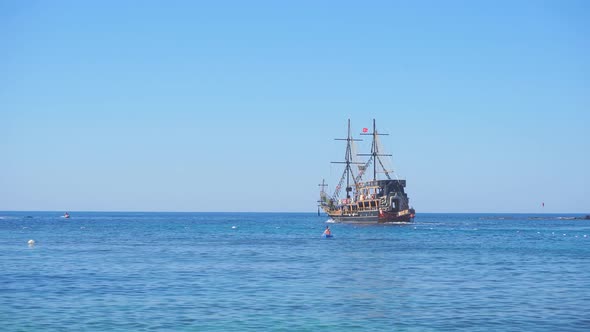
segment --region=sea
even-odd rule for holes
[[[70,219],[63,218],[63,212],[0,212],[0,331],[590,331],[590,220],[571,219],[581,215],[487,214],[418,214],[412,224],[356,225],[331,223],[327,216],[314,213],[192,213],[70,212]],[[327,225],[335,237],[326,240],[320,236]]]

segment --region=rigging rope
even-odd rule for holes
[[[379,162],[379,163],[383,169],[384,172],[387,178],[387,179],[391,180],[391,178],[388,171],[383,164],[382,160],[380,159],[382,158],[377,157],[377,159]]]
[[[359,173],[355,179],[355,184],[359,182],[362,178],[362,177],[365,173],[366,169],[368,169],[370,166],[372,162],[373,157],[371,156],[366,163],[362,166],[363,168]]]

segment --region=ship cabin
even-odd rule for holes
[[[356,205],[358,210],[362,211],[369,210],[375,210],[379,209],[380,205],[380,196],[382,196],[382,188],[376,185],[372,185],[366,184],[359,182],[356,187],[357,187],[355,198]]]
[[[407,195],[404,191],[404,187],[406,186],[406,180],[396,180],[388,179],[386,180],[381,180],[369,181],[365,183],[359,183],[357,186],[357,201],[359,205],[359,209],[366,209],[373,210],[379,208],[385,209],[396,212],[402,210],[408,209],[408,199]]]
[[[344,215],[355,215],[357,212],[382,210],[387,211],[396,212],[408,209],[408,198],[404,190],[406,180],[380,180],[364,182],[357,182],[355,194],[351,199],[345,199],[338,201],[338,206],[334,206],[330,201],[330,209],[337,214]]]

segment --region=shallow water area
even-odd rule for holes
[[[322,239],[327,217],[303,213],[156,213],[72,212],[68,220],[56,212],[0,212],[0,322],[3,331],[124,330],[227,331],[291,330],[304,331],[453,331],[457,330],[484,331],[500,330],[583,331],[590,328],[590,220],[569,219],[574,215],[418,214],[414,223],[391,225],[356,225],[329,223],[334,238]]]

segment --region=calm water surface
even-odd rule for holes
[[[412,225],[362,226],[331,224],[334,239],[319,238],[328,219],[314,214],[228,213],[107,213],[73,212],[68,220],[55,212],[0,212],[0,324],[2,331],[258,331],[266,330],[323,331],[585,331],[590,330],[590,221],[563,219],[556,215],[419,214]],[[37,242],[32,248],[26,244],[30,238]]]

